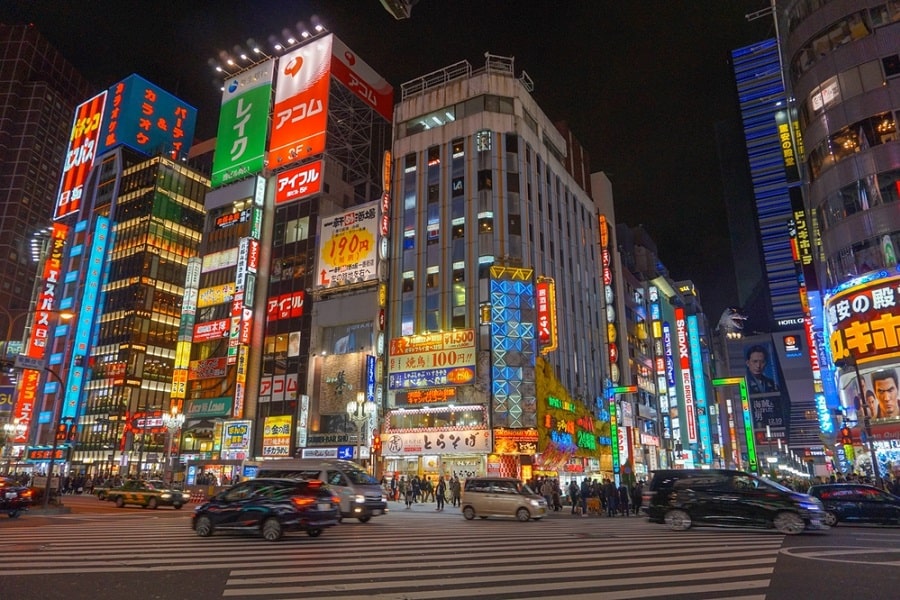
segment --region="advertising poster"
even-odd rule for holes
[[[98,152],[99,139],[104,107],[106,100],[106,92],[102,92],[78,106],[76,109],[61,178],[54,219],[58,219],[75,212],[80,208],[84,184]]]
[[[789,409],[786,405],[775,352],[770,340],[743,345],[743,355],[745,362],[745,374],[754,429],[756,432],[765,431],[767,427],[777,433],[774,437],[784,437],[784,432],[789,424]]]
[[[288,415],[282,415],[280,416],[271,416],[265,418],[262,440],[262,453],[264,457],[288,457],[291,455],[290,450],[290,441],[292,422],[292,416]]]
[[[211,184],[214,188],[262,171],[275,61],[272,59],[225,81],[221,106],[211,180]]]
[[[323,153],[325,149],[326,130],[330,84],[330,67],[333,35],[328,35],[317,39],[281,57],[278,62],[274,104],[267,160],[269,169],[278,169],[303,159],[310,158]]]
[[[100,144],[99,155],[122,144],[149,156],[164,153],[169,159],[176,160],[186,156],[193,142],[197,110],[180,99],[137,75],[133,74],[109,88],[99,140]]]
[[[375,280],[377,276],[377,234],[379,225],[378,210],[379,202],[373,202],[356,207],[351,211],[320,219],[318,259],[315,282],[316,289],[326,289],[341,285]]]

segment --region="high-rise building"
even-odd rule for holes
[[[70,462],[78,472],[90,469],[138,473],[143,465],[162,472],[166,446],[162,416],[170,410],[170,391],[188,261],[198,252],[204,217],[202,201],[209,180],[182,163],[192,141],[196,110],[150,82],[134,74],[78,105],[66,154],[81,159],[64,163],[57,196],[47,216],[53,218],[51,242],[43,264],[40,290],[25,354],[48,365],[44,372],[25,370],[16,396],[16,415],[30,423],[26,460],[35,464],[51,459]],[[75,318],[65,323],[59,321],[59,311],[71,311]]]
[[[173,402],[183,402],[186,419],[178,452],[187,469],[186,483],[195,484],[205,476],[228,481],[238,475],[245,459],[290,457],[355,459],[371,462],[370,446],[378,428],[383,372],[387,221],[390,211],[390,146],[393,88],[335,35],[323,30],[226,77],[212,169],[213,190],[204,198],[208,214],[195,278],[186,284],[191,302],[184,305],[172,388]],[[359,398],[365,422],[353,420],[347,411]]]
[[[783,85],[777,40],[773,38],[733,51],[732,55],[755,207],[757,244],[734,248],[737,265],[745,260],[758,260],[764,267],[764,281],[769,301],[763,304],[768,314],[751,317],[759,330],[770,331],[778,328],[795,326],[803,316],[797,272],[792,253],[788,222],[793,216],[789,188],[799,186],[799,169],[795,162],[792,169],[786,169],[782,143],[783,128],[796,120],[788,118],[787,100]],[[749,299],[755,282],[741,281],[738,288],[745,292],[743,299]],[[747,250],[761,248],[761,255],[746,256]],[[737,231],[743,231],[740,223]]]
[[[0,23],[0,215],[0,290],[0,342],[5,343],[7,329],[12,340],[21,340],[27,313],[31,304],[36,268],[29,247],[30,235],[49,224],[62,170],[70,129],[73,108],[91,92],[87,81],[31,25],[10,25]]]
[[[897,331],[894,322],[900,318],[898,252],[900,245],[900,146],[897,123],[900,93],[900,6],[895,2],[868,0],[864,2],[796,0],[776,2],[785,75],[795,103],[805,152],[803,163],[806,179],[809,247],[800,249],[810,259],[824,302],[827,348],[818,359],[840,366],[836,393],[825,386],[827,397],[817,408],[826,417],[835,407],[841,410],[844,423],[854,427],[855,451],[835,443],[835,465],[841,470],[872,471],[869,448],[859,443],[862,436],[873,443],[883,473],[888,464],[900,464],[900,452],[892,446],[899,434]],[[822,430],[829,428],[823,417]]]
[[[529,477],[535,470],[597,472],[610,454],[608,429],[595,418],[605,405],[601,386],[611,370],[605,348],[606,318],[602,314],[599,216],[589,193],[587,159],[565,129],[552,124],[531,95],[532,83],[525,72],[516,77],[513,59],[487,54],[483,69],[463,61],[404,83],[395,115],[393,211],[390,252],[391,273],[387,327],[389,333],[387,408],[383,449],[387,470],[465,476],[488,472]]]

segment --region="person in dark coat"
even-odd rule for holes
[[[618,494],[619,510],[623,516],[629,516],[630,493],[623,480],[618,489]]]

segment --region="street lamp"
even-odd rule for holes
[[[23,434],[26,428],[25,424],[19,422],[21,421],[17,418],[11,423],[5,423],[3,427],[5,438],[4,448],[7,458],[6,469],[5,473],[8,475],[10,473],[13,447],[14,440]]]
[[[360,449],[363,426],[376,411],[376,406],[374,402],[367,402],[365,393],[361,391],[357,393],[355,400],[350,400],[346,406],[346,410],[349,417],[355,424],[357,432],[357,438],[356,455],[357,461],[361,463]]]
[[[173,433],[180,430],[184,423],[185,419],[185,415],[179,412],[177,406],[172,406],[170,412],[164,415],[163,419],[163,423],[167,430],[167,437],[165,457],[165,465],[164,480],[168,480],[167,475],[169,471],[171,460],[171,448],[173,440]]]
[[[846,358],[836,361],[834,365],[843,369],[850,365],[854,368],[859,394],[860,403],[863,409],[864,419],[863,421],[867,444],[870,454],[873,472],[878,487],[884,490],[884,485],[874,445],[874,441],[872,437],[871,418],[869,411],[869,406],[865,396],[865,388],[855,356],[851,352]]]

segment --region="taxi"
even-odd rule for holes
[[[171,506],[178,510],[190,501],[190,493],[185,491],[171,489],[166,486],[165,482],[157,480],[146,481],[142,480],[131,480],[125,482],[122,486],[111,488],[106,493],[106,498],[120,508],[129,504],[142,506],[148,508],[155,509],[161,506]]]

